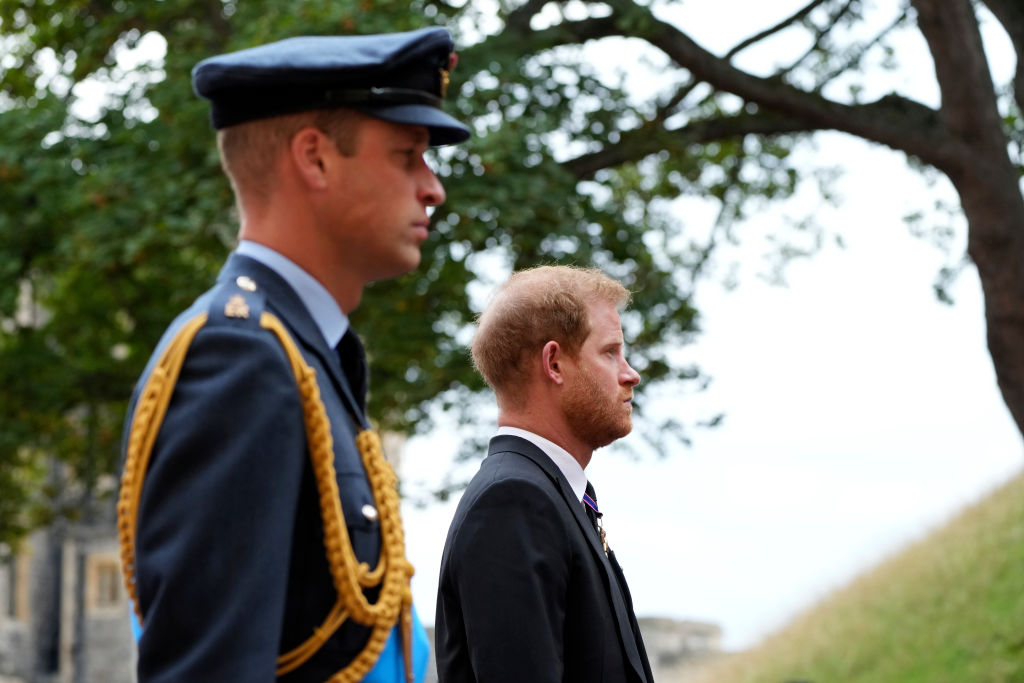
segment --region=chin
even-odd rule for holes
[[[632,424],[627,424],[620,429],[615,431],[614,434],[609,432],[607,433],[595,443],[591,444],[591,447],[595,450],[607,446],[628,435],[632,430]]]
[[[381,281],[396,278],[409,273],[416,269],[421,264],[421,259],[418,253],[415,259],[408,259],[401,263],[394,263],[391,267],[379,269],[373,276],[370,281]]]
[[[422,255],[418,247],[417,247],[414,253],[407,260],[405,264],[405,269],[402,274],[404,274],[416,269],[422,262]]]

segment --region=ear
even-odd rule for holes
[[[542,355],[543,370],[546,378],[559,386],[564,383],[563,370],[561,366],[565,357],[558,343],[554,341],[548,341],[543,348]]]
[[[321,130],[311,127],[300,129],[291,139],[288,150],[288,158],[303,183],[311,190],[322,190],[327,188],[326,166],[327,154],[333,144]]]

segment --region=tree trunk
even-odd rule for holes
[[[1002,395],[1019,429],[1024,433],[1024,204],[1017,186],[1016,174],[979,159],[960,174],[950,176],[960,196],[963,209],[969,225],[968,252],[978,271],[984,295],[988,346]]]
[[[978,271],[984,295],[988,345],[1003,398],[1020,431],[1024,434],[1024,206],[1017,171],[1008,155],[1008,140],[1003,130],[996,103],[996,98],[974,11],[969,0],[914,0],[919,26],[931,50],[942,95],[941,120],[949,132],[952,162],[939,168],[947,173],[958,192],[968,225],[968,252]]]

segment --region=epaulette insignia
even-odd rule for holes
[[[250,309],[244,297],[239,294],[233,294],[228,300],[225,306],[224,315],[229,318],[248,318],[250,313]]]

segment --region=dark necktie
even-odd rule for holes
[[[599,510],[596,499],[596,494],[593,485],[588,480],[583,500],[588,517],[598,532],[606,555],[609,551],[603,526],[600,520],[603,515]]]
[[[336,348],[343,372],[347,379],[350,388],[361,410],[365,413],[365,402],[368,389],[367,365],[364,348],[358,336],[350,326],[338,344]]]

